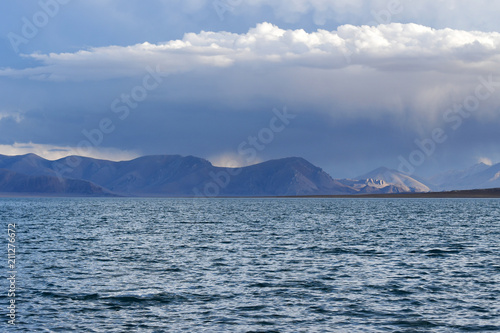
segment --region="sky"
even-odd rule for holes
[[[268,0],[64,0],[10,1],[0,3],[0,154],[11,155],[35,153],[51,160],[73,154],[116,160],[125,160],[144,155],[175,154],[203,157],[220,166],[250,165],[266,160],[294,156],[304,157],[336,178],[355,177],[382,166],[417,175],[426,176],[451,169],[462,169],[479,162],[500,163],[500,23],[496,13],[500,12],[500,2],[492,0],[467,1],[463,0]]]

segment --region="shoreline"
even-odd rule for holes
[[[352,199],[375,198],[457,198],[500,198],[500,188],[494,188],[492,189],[466,190],[461,190],[438,192],[412,193],[371,194],[336,195],[308,195],[286,196],[228,196],[206,197],[171,196],[136,196],[104,195],[106,196],[92,195],[88,196],[84,195],[68,195],[53,193],[55,194],[25,193],[0,193],[0,198],[150,198],[193,199],[206,199],[229,198],[315,198],[348,198]]]

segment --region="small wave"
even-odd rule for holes
[[[97,293],[81,294],[67,294],[57,293],[48,291],[44,291],[40,293],[42,297],[53,298],[67,299],[74,300],[95,300],[99,299],[99,294]]]
[[[399,327],[414,328],[429,328],[441,326],[430,321],[420,319],[421,320],[399,320],[389,323],[391,324]]]
[[[414,254],[424,254],[430,257],[434,257],[445,256],[453,254],[457,254],[460,253],[460,250],[454,249],[447,250],[445,249],[435,248],[433,249],[429,249],[427,250],[423,249],[413,250],[409,251],[409,253]]]
[[[496,332],[500,331],[500,326],[490,325],[472,325],[468,326],[465,326],[455,327],[458,328],[462,331],[467,332],[485,332],[487,331]]]
[[[45,291],[40,293],[42,297],[66,299],[77,301],[92,301],[96,300],[114,303],[129,303],[127,304],[136,303],[149,302],[166,303],[170,303],[178,301],[187,301],[186,297],[180,295],[168,293],[146,294],[145,295],[139,294],[128,294],[108,296],[97,293],[91,293],[87,294],[83,293],[69,294],[58,293],[47,291]]]
[[[248,311],[260,311],[268,307],[265,305],[254,305],[252,306],[241,306],[236,308],[236,310],[245,312]]]
[[[253,283],[247,286],[250,288],[271,288],[275,287],[275,285],[271,283],[265,282],[256,282],[258,283]]]
[[[357,254],[358,252],[358,251],[354,249],[344,248],[336,247],[338,248],[327,249],[323,250],[322,253],[327,254]]]
[[[167,304],[175,302],[183,302],[188,300],[187,298],[181,295],[174,294],[168,293],[159,293],[155,294],[149,294],[141,295],[131,294],[127,294],[111,296],[104,296],[99,298],[106,302],[130,304],[137,303],[154,303]]]
[[[219,221],[173,221],[168,223],[177,224],[222,224],[225,222]]]

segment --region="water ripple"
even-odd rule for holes
[[[184,331],[217,332],[500,332],[500,201],[495,200],[243,199],[192,200],[186,199],[54,199],[0,199],[0,217],[3,222],[17,224],[18,330],[29,332],[179,332]],[[0,289],[7,290],[8,281],[1,278]],[[0,301],[6,305],[8,298],[0,292]],[[0,246],[6,248],[6,239],[1,237]]]

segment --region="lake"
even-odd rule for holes
[[[2,270],[0,298],[2,312],[0,330],[29,332],[382,332],[500,332],[500,200],[490,199],[189,199],[75,198],[1,198],[0,203]],[[8,297],[9,283],[8,244],[15,244],[15,297]],[[10,300],[15,300],[15,326],[8,325]],[[15,224],[14,243],[8,236],[8,224]]]

